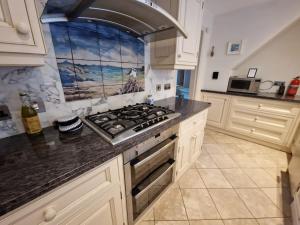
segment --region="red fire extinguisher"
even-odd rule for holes
[[[288,87],[287,94],[289,96],[295,96],[297,93],[298,89],[300,85],[300,76],[298,76],[294,78],[290,83]]]

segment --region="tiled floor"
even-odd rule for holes
[[[208,130],[206,130],[202,152],[200,156],[194,164],[166,193],[142,219],[139,225],[291,225],[289,205],[291,200],[288,187],[287,168],[289,156],[288,154],[259,145]]]

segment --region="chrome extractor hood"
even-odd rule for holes
[[[41,18],[42,23],[46,23],[67,21],[71,21],[75,19],[79,19],[96,21],[113,24],[131,33],[138,38],[142,38],[147,42],[169,39],[179,36],[187,38],[187,34],[180,23],[166,11],[151,1],[149,0],[48,0]]]

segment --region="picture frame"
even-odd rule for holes
[[[228,42],[227,53],[227,55],[237,55],[241,54],[243,45],[243,41],[241,39],[240,41]]]
[[[257,72],[257,68],[249,68],[247,76],[249,78],[255,78]]]

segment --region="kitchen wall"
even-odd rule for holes
[[[145,45],[145,91],[134,93],[115,96],[68,102],[65,101],[62,85],[57,67],[56,58],[53,46],[50,30],[48,25],[43,25],[46,45],[48,49],[48,53],[45,57],[45,65],[41,67],[5,67],[0,68],[0,104],[7,104],[12,115],[12,120],[0,121],[0,138],[2,138],[24,132],[20,114],[21,102],[19,96],[19,92],[28,92],[32,98],[41,98],[45,105],[46,112],[39,114],[43,127],[50,126],[55,119],[73,113],[82,116],[91,113],[113,109],[129,104],[133,104],[144,101],[148,94],[154,95],[155,100],[175,96],[176,90],[176,71],[172,70],[152,70],[149,65],[150,59],[150,52],[149,45]],[[155,91],[157,84],[166,84],[171,83],[171,89],[158,92]],[[45,1],[41,0],[43,5]]]
[[[232,70],[253,54],[299,17],[300,1],[296,0],[289,0],[285,1],[279,0],[274,0],[269,2],[245,8],[221,15],[215,16],[213,24],[213,29],[210,42],[210,46],[215,46],[215,57],[209,57],[205,73],[201,86],[204,89],[209,89],[213,90],[226,91],[229,77],[233,74]],[[241,55],[226,55],[228,43],[230,41],[238,41],[243,39],[244,43]],[[212,74],[215,71],[220,71],[219,80],[212,80]],[[295,74],[282,74],[282,80],[288,76],[288,80]]]
[[[293,77],[300,76],[300,65],[299,61],[300,57],[300,19],[294,23],[278,35],[246,60],[241,64],[233,71],[233,75],[241,76],[242,75],[246,76],[248,69],[253,67],[258,68],[256,78],[262,78],[265,80],[270,80],[285,81],[287,85]],[[261,85],[261,89],[267,89],[270,87],[270,83],[266,83]],[[273,88],[265,91],[276,91],[278,87]],[[297,93],[300,94],[300,89]]]

